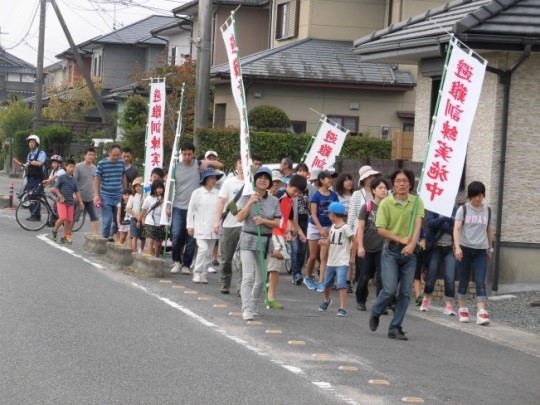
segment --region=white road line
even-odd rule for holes
[[[161,296],[150,291],[145,287],[131,281],[130,285],[141,290],[147,294],[158,299],[171,307],[180,311],[186,315],[204,325],[213,329],[230,340],[261,356],[270,356],[270,354],[256,347],[251,345],[246,341],[228,333],[225,329],[220,328],[215,324],[198,315],[189,309],[167,298]],[[103,266],[93,262],[86,258],[76,253],[72,250],[53,241],[48,238],[48,234],[41,234],[36,237],[53,247],[80,259],[89,264],[103,270]],[[277,360],[272,360],[272,362],[279,364],[285,369],[296,375],[300,374],[305,375],[304,371],[300,368],[291,365],[287,365]],[[330,383],[310,381],[315,385],[325,391],[335,391]],[[339,394],[335,393],[334,396],[340,400],[350,404],[355,405],[356,402]]]

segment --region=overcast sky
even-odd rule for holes
[[[117,29],[153,14],[172,16],[172,9],[188,1],[186,0],[55,0],[76,44],[86,41],[96,36],[112,32],[116,25]],[[36,66],[37,58],[40,0],[0,0],[0,44],[8,52]],[[45,42],[45,52],[44,67],[57,62],[56,55],[69,48],[69,44],[59,23],[51,4],[47,2]]]

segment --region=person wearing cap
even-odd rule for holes
[[[280,190],[282,186],[282,175],[280,171],[278,170],[272,170],[272,185],[270,189],[268,190],[269,194],[274,195],[278,198],[281,196],[277,195]]]
[[[46,155],[44,151],[39,148],[40,144],[40,140],[38,136],[32,133],[27,139],[29,150],[27,157],[27,162],[24,166],[26,170],[26,189],[29,194],[37,187],[38,187],[43,180],[45,175],[44,170],[44,165],[46,161]],[[39,205],[32,202],[29,208],[30,212],[30,217],[26,220],[33,221],[41,221],[41,214],[39,210]]]
[[[66,173],[62,166],[62,157],[59,155],[54,155],[50,157],[51,165],[51,171],[50,171],[48,179],[44,180],[43,183],[45,185],[53,185],[58,178],[62,175]]]
[[[309,289],[322,291],[328,251],[328,245],[318,243],[322,239],[326,239],[329,235],[329,229],[332,224],[328,215],[328,206],[333,202],[339,202],[338,194],[330,190],[334,178],[337,177],[337,173],[323,170],[318,173],[316,182],[317,190],[313,195],[310,202],[310,210],[311,216],[308,224],[307,237],[309,249],[309,257],[307,263],[306,276],[303,281]],[[319,284],[318,286],[313,277],[313,270],[317,259],[320,263],[319,272]]]
[[[239,200],[237,205],[239,210],[237,214],[237,220],[243,223],[239,242],[240,254],[243,272],[242,277],[241,294],[243,319],[249,321],[259,314],[257,302],[263,290],[262,277],[267,272],[266,263],[269,253],[274,251],[272,240],[272,229],[279,226],[281,215],[278,199],[267,192],[272,183],[272,174],[270,169],[264,166],[257,169],[254,175],[254,192],[250,195],[243,195]],[[264,255],[264,263],[260,263],[260,254]]]
[[[93,201],[94,195],[93,183],[96,172],[96,167],[94,163],[96,152],[93,147],[88,147],[85,151],[83,161],[78,163],[75,167],[74,177],[78,184],[79,190],[84,206],[84,208],[89,218],[91,226],[91,230],[94,235],[99,235],[99,218],[96,212],[96,208]]]
[[[324,301],[319,305],[319,310],[326,311],[332,302],[330,295],[331,289],[334,285],[334,279],[336,279],[335,285],[339,293],[339,300],[340,304],[336,316],[343,317],[347,316],[347,280],[349,269],[349,262],[351,247],[351,242],[354,236],[353,232],[345,222],[346,216],[346,210],[344,204],[337,202],[332,202],[328,207],[328,216],[332,224],[329,233],[329,237],[325,239],[321,239],[320,243],[328,247],[328,257],[324,280],[323,281]]]
[[[136,177],[132,183],[133,193],[130,197],[126,205],[126,212],[131,215],[129,232],[130,234],[130,246],[133,252],[135,253],[139,251],[138,244],[138,240],[141,239],[141,251],[144,251],[145,240],[142,236],[142,225],[140,215],[142,209],[143,195],[143,177]]]
[[[215,186],[219,178],[223,177],[223,173],[217,173],[213,168],[209,167],[202,171],[200,177],[200,187],[193,192],[189,203],[187,215],[187,231],[190,236],[195,238],[198,247],[193,274],[193,282],[198,283],[207,284],[207,273],[212,261],[212,251],[220,235],[213,232],[213,221],[218,199],[219,190]]]
[[[173,201],[172,216],[170,231],[171,232],[172,252],[173,265],[170,271],[173,274],[180,273],[187,275],[191,274],[190,268],[192,263],[196,244],[195,239],[188,234],[186,225],[189,202],[192,194],[200,185],[200,172],[209,167],[216,169],[221,169],[224,165],[218,161],[209,159],[199,160],[195,159],[195,147],[193,143],[189,141],[185,141],[180,146],[180,150],[181,160],[176,164],[173,172],[168,174],[175,183],[175,193]]]
[[[417,262],[417,257],[414,253],[419,236],[424,212],[424,205],[420,197],[409,194],[415,183],[414,175],[410,170],[398,169],[391,176],[391,183],[395,193],[382,200],[377,210],[376,223],[378,234],[385,239],[381,259],[381,277],[383,288],[372,307],[369,325],[371,331],[376,331],[379,324],[379,318],[398,293],[393,318],[390,323],[388,331],[388,338],[400,340],[408,340],[401,326],[409,304],[414,276]]]

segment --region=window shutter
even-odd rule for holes
[[[290,2],[290,12],[288,18],[289,18],[288,23],[288,37],[296,37],[298,33],[299,10],[299,0],[294,0]]]

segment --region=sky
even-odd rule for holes
[[[172,16],[171,10],[188,1],[186,0],[56,0],[57,5],[76,44],[80,43],[100,35],[106,34],[124,26],[154,14]],[[8,52],[36,66],[40,15],[40,0],[0,0],[0,45]],[[46,16],[44,67],[59,61],[54,57],[70,47],[52,6],[48,1]]]

